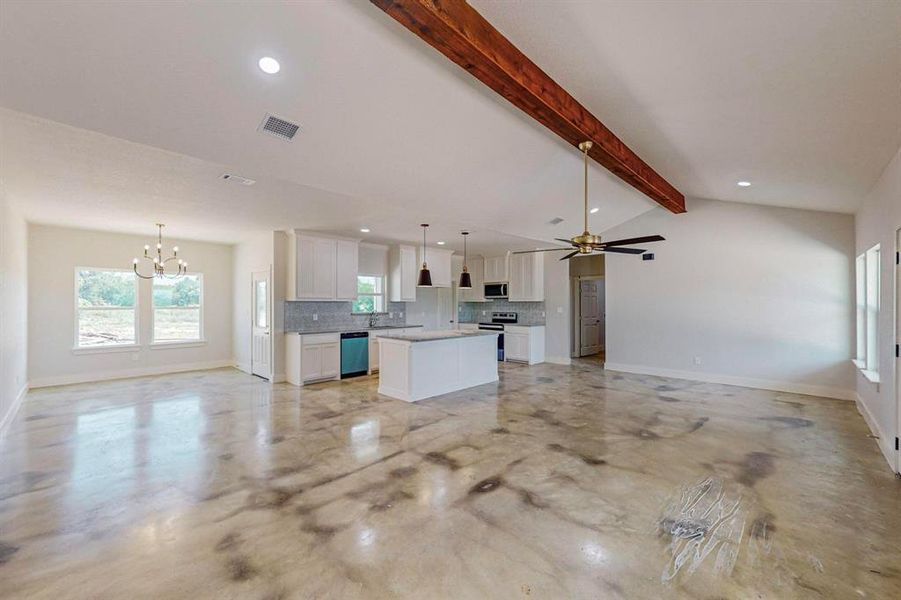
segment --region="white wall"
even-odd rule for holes
[[[657,208],[603,234],[606,239],[661,234],[668,240],[650,245],[657,259],[649,262],[630,255],[606,255],[607,333],[607,368],[851,399],[854,395],[854,374],[850,359],[854,345],[853,299],[854,223],[850,215],[691,199],[686,214],[674,215]]]
[[[545,361],[560,364],[570,364],[570,353],[571,337],[570,322],[571,318],[570,261],[563,261],[559,260],[563,253],[557,252],[544,253],[544,287],[546,322],[545,331]]]
[[[0,433],[12,419],[27,389],[28,327],[27,284],[28,277],[27,251],[27,225],[18,210],[12,206],[0,188]]]
[[[147,237],[31,224],[28,228],[28,256],[29,368],[29,379],[33,387],[175,371],[232,365],[232,246],[164,238],[165,246],[178,245],[182,256],[189,261],[191,271],[203,273],[204,295],[203,315],[205,344],[182,347],[153,348],[149,346],[151,335],[151,284],[141,279],[139,287],[139,350],[125,352],[75,353],[75,267],[130,268],[132,258],[140,254],[144,244],[153,242],[156,234],[150,227]]]
[[[856,256],[878,243],[881,247],[881,304],[879,324],[879,360],[880,384],[871,383],[859,373],[856,374],[856,389],[860,400],[859,405],[875,435],[879,436],[880,446],[886,458],[896,472],[901,471],[901,458],[894,449],[894,437],[901,435],[901,417],[898,413],[901,409],[896,393],[896,386],[898,382],[897,361],[894,356],[895,332],[895,270],[896,232],[901,226],[901,148],[864,200],[855,218]]]
[[[246,239],[234,246],[233,258],[232,293],[234,310],[232,315],[233,339],[233,354],[237,368],[249,373],[251,369],[252,331],[252,273],[263,271],[272,271],[275,260],[275,248],[273,232],[264,232],[257,234],[249,235]],[[273,332],[283,321],[284,309],[283,304],[273,306]],[[273,278],[285,280],[286,273],[281,273],[281,277]],[[285,245],[287,245],[287,235],[285,235]],[[279,332],[284,327],[278,327]],[[273,288],[277,287],[273,281]],[[273,343],[274,347],[280,347]]]

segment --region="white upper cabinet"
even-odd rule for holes
[[[542,253],[530,253],[528,254],[511,254],[509,262],[509,282],[508,293],[510,301],[544,301],[544,258]]]
[[[482,257],[476,256],[477,257],[469,256],[467,262],[467,267],[470,274],[472,285],[472,289],[459,289],[459,300],[465,302],[485,302],[484,291],[484,275],[485,261]]]
[[[484,260],[484,283],[488,283],[509,282],[509,255],[505,255],[498,257],[486,257]]]
[[[391,248],[389,252],[389,294],[391,302],[416,302],[416,286],[418,274],[417,254],[415,246],[398,245]]]
[[[421,246],[418,250],[419,265],[421,266],[422,262],[427,262],[428,267],[430,271],[433,287],[451,287],[452,275],[452,259],[453,251],[449,250],[432,248],[426,248],[426,257],[427,260],[423,261],[422,250]]]
[[[359,257],[359,246],[358,242],[349,240],[336,240],[336,275],[337,279],[336,286],[336,299],[341,300],[355,300],[357,296],[357,284]]]
[[[358,241],[325,237],[296,232],[296,238],[294,262],[295,266],[295,297],[299,300],[322,300],[329,301],[354,299],[356,295],[356,288],[358,257]]]

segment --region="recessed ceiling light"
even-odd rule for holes
[[[595,207],[596,208],[592,208],[589,212],[592,214],[594,214],[598,212],[599,210],[599,208]]]
[[[750,187],[751,185],[752,184],[748,181],[738,181],[737,184],[740,187]]]
[[[370,229],[368,228],[362,228],[361,227],[360,232],[365,233],[369,233],[370,231]]]
[[[268,74],[277,74],[280,70],[280,66],[279,62],[275,59],[267,56],[262,58],[258,61],[258,65],[262,71]]]
[[[437,244],[440,245],[445,245],[445,242],[443,241],[438,241]]]

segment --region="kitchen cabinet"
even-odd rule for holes
[[[351,300],[356,297],[356,283],[357,277],[359,244],[357,240],[340,239],[318,236],[297,232],[295,236],[294,253],[294,299],[324,301]]]
[[[355,300],[357,297],[357,285],[359,258],[359,243],[349,240],[336,240],[336,300]]]
[[[484,257],[484,279],[483,283],[488,283],[509,282],[509,254],[497,257]]]
[[[516,362],[523,362],[531,365],[544,362],[545,358],[545,326],[521,326],[507,325],[504,329],[504,347],[505,361]]]
[[[310,334],[306,335],[290,334],[286,335],[286,377],[289,382],[296,385],[302,385],[308,382],[340,378],[340,336],[337,332],[326,334]]]
[[[544,258],[542,253],[531,253],[529,254],[511,254],[509,262],[509,282],[508,293],[510,301],[544,301]]]
[[[391,248],[389,252],[389,297],[392,302],[416,302],[416,288],[419,266],[417,262],[417,255],[416,248],[412,246],[400,245]]]
[[[421,247],[418,250],[418,259],[419,267],[421,267],[422,262],[426,262],[430,271],[433,287],[451,287],[452,277],[452,261],[453,251],[434,248],[426,248],[426,261],[423,260],[423,251]]]
[[[485,302],[484,289],[484,277],[485,259],[478,257],[469,257],[467,266],[471,277],[472,285],[472,289],[463,289],[459,290],[459,301],[464,302]]]

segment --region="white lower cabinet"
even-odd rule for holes
[[[340,335],[336,333],[302,335],[292,334],[286,335],[286,373],[288,382],[297,385],[315,381],[340,378]]]
[[[504,329],[504,357],[505,361],[533,364],[544,362],[545,358],[545,326],[519,326],[507,325]]]

